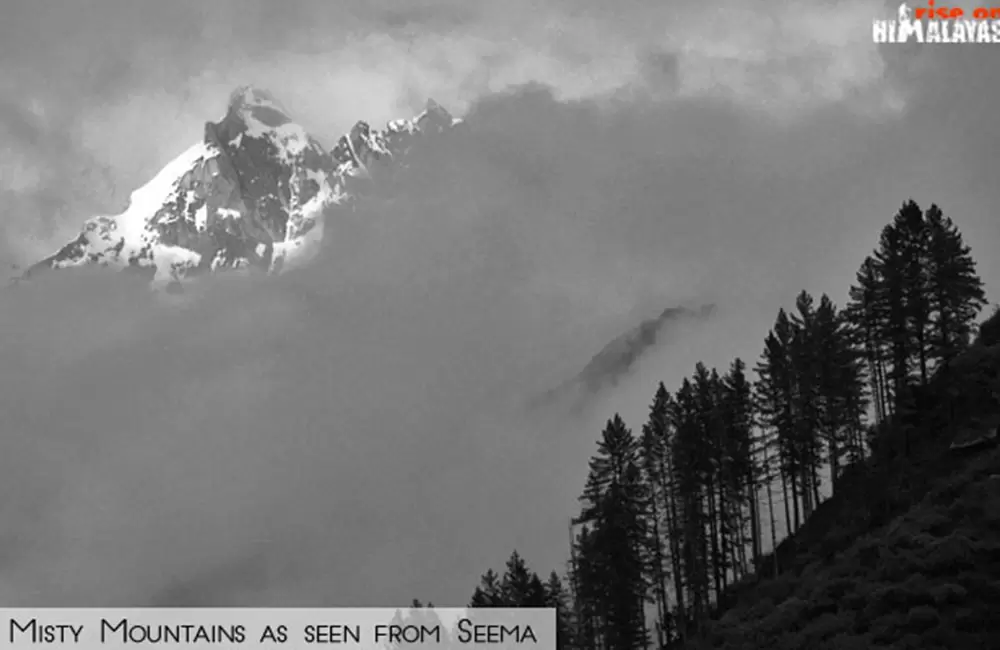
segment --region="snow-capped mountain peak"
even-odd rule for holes
[[[374,180],[388,169],[394,170],[406,167],[412,146],[424,136],[438,134],[460,123],[460,119],[453,117],[433,99],[428,99],[425,110],[412,118],[388,121],[385,130],[374,130],[367,121],[358,121],[348,133],[342,136],[331,153],[338,166],[338,172],[344,177]]]
[[[334,149],[328,153],[269,92],[247,85],[231,93],[226,112],[219,122],[206,122],[202,141],[188,148],[162,168],[149,182],[134,191],[124,213],[87,219],[77,237],[50,256],[30,267],[20,278],[29,278],[44,269],[59,269],[94,264],[137,270],[149,275],[153,288],[177,287],[203,272],[245,268],[274,272],[306,262],[316,252],[331,216],[365,193],[366,183],[376,182],[381,172],[404,166],[413,145],[425,135],[441,132],[459,122],[431,99],[425,111],[410,120],[393,120],[380,132],[362,120],[340,138]],[[354,179],[365,179],[360,186]]]

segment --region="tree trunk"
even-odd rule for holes
[[[811,514],[813,505],[812,500],[811,477],[810,468],[804,463],[801,468],[801,473],[799,477],[800,492],[802,504],[802,524],[806,521]]]
[[[880,354],[876,359],[875,368],[880,399],[882,405],[883,419],[891,416],[891,405],[889,402],[888,388],[885,368]],[[875,351],[878,355],[878,350]]]
[[[715,487],[711,478],[706,490],[707,494],[709,527],[713,581],[716,597],[720,595],[722,590],[721,575],[720,577],[721,564],[719,552],[719,530],[718,513],[716,503],[716,494]]]
[[[728,505],[724,488],[725,484],[724,480],[720,480],[718,485],[717,500],[718,533],[719,539],[718,550],[721,578],[721,589],[719,589],[719,596],[728,584],[729,559],[728,555],[731,544],[731,524]]]
[[[793,471],[790,476],[792,493],[792,499],[794,518],[794,531],[798,531],[801,524],[799,505],[799,489],[797,472]]]
[[[917,328],[917,342],[919,349],[919,358],[921,377],[921,382],[922,386],[926,386],[928,381],[928,375],[926,343],[926,325],[921,322]]]
[[[751,470],[748,480],[751,526],[751,545],[754,571],[758,571],[758,564],[761,552],[760,527],[759,516],[758,489]]]
[[[831,472],[831,496],[836,493],[836,488],[840,465],[839,461],[840,451],[837,438],[839,433],[838,428],[832,424],[828,426],[828,451],[830,460]]]
[[[774,575],[777,576],[779,571],[777,552],[777,530],[773,499],[773,490],[772,492],[773,478],[770,469],[767,452],[767,447],[765,444],[764,449],[764,465],[767,469],[766,474],[766,482],[767,498],[770,522],[770,528],[772,543],[772,558],[774,562]]]
[[[813,501],[810,516],[821,503],[821,498],[819,490],[820,482],[820,478],[818,472],[818,465],[813,463],[811,469],[812,477]]]
[[[653,524],[654,562],[654,580],[658,622],[657,628],[659,647],[664,646],[663,630],[667,620],[668,608],[666,592],[666,576],[663,553],[663,547],[660,532],[660,520],[657,496],[654,492],[651,502],[651,516]]]
[[[865,343],[865,348],[868,360],[869,368],[869,382],[871,387],[876,419],[877,422],[884,420],[885,412],[881,389],[880,380],[878,376],[878,366],[876,350],[870,330],[866,332]]]
[[[675,493],[669,486],[675,485],[672,464],[668,458],[665,462],[665,471],[661,473],[661,478],[666,508],[667,523],[673,573],[676,603],[676,609],[679,621],[677,627],[679,635],[682,641],[686,640],[687,614],[685,607],[684,586],[681,552],[679,540],[680,528],[677,513]]]
[[[789,537],[792,533],[792,528],[793,520],[790,509],[791,500],[789,495],[788,482],[785,470],[779,469],[782,486],[784,507],[785,511],[786,530]]]
[[[738,517],[738,526],[736,530],[736,541],[730,545],[729,550],[730,555],[729,559],[732,569],[732,573],[733,583],[738,582],[742,576],[742,569],[745,565],[745,543],[742,532],[743,528],[742,513]]]
[[[740,579],[748,572],[747,544],[747,518],[749,515],[741,505],[739,509],[739,527],[738,564],[740,571]]]

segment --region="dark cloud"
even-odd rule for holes
[[[593,393],[609,384],[616,384],[621,377],[628,373],[639,359],[650,349],[657,345],[662,336],[669,333],[679,325],[690,325],[709,318],[714,310],[714,306],[708,305],[697,310],[680,307],[668,307],[657,318],[645,320],[633,329],[617,338],[602,349],[587,365],[576,379]]]
[[[645,320],[605,345],[583,368],[576,376],[558,386],[530,399],[528,403],[528,409],[550,408],[560,403],[570,405],[575,412],[602,391],[611,390],[627,377],[644,355],[659,346],[683,340],[684,335],[690,333],[690,327],[702,326],[715,310],[714,305],[706,305],[697,310],[684,307],[669,307],[656,317]]]

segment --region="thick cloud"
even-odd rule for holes
[[[540,569],[558,568],[565,558],[566,528],[600,426],[617,409],[637,429],[658,380],[673,387],[698,359],[724,366],[734,355],[754,359],[776,310],[803,288],[842,299],[859,263],[904,198],[938,202],[964,229],[991,290],[1000,283],[1000,266],[989,254],[1000,242],[993,160],[996,55],[978,46],[878,51],[868,43],[872,3],[824,3],[776,12],[769,24],[694,4],[665,14],[662,3],[627,3],[609,13],[606,3],[525,3],[524,11],[501,11],[498,3],[321,3],[222,3],[65,2],[40,0],[11,9],[0,26],[3,59],[19,62],[0,72],[6,259],[24,262],[88,213],[117,210],[127,192],[200,135],[203,121],[217,118],[232,86],[248,80],[267,86],[319,137],[329,143],[354,120],[390,118],[432,96],[467,114],[467,134],[434,148],[404,201],[380,203],[332,225],[324,257],[302,272],[268,280],[223,278],[178,304],[163,304],[105,274],[63,275],[0,294],[0,406],[0,602],[7,604],[382,604],[429,598],[440,604],[462,604],[479,573],[517,547]],[[654,351],[617,390],[579,414],[522,412],[523,400],[572,376],[613,337],[672,304],[717,303],[713,321]],[[707,31],[714,11],[747,29]]]

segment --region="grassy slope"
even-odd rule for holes
[[[947,452],[953,438],[1000,423],[1000,345],[977,345],[955,362],[947,378],[935,377],[930,394],[921,400],[925,410],[889,442],[881,464],[856,470],[842,480],[836,496],[822,505],[802,530],[778,548],[782,574],[734,588],[718,621],[712,622],[705,647],[781,649],[958,648],[965,650],[1000,648],[1000,475],[1000,449],[991,449],[961,456]],[[910,455],[904,459],[902,433],[908,435]]]

